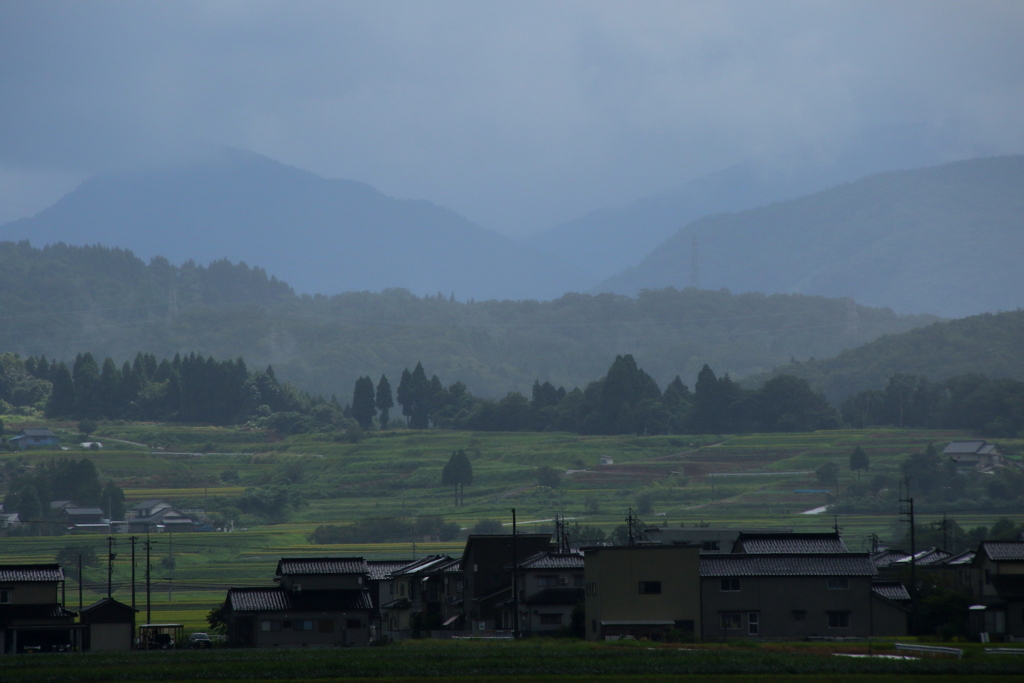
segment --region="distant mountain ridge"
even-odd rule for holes
[[[329,180],[252,153],[228,149],[210,159],[129,173],[111,173],[95,176],[37,216],[14,221],[0,228],[0,239],[29,240],[34,244],[98,244],[129,249],[142,258],[163,256],[178,264],[190,260],[204,263],[226,257],[260,265],[301,292],[326,294],[403,287],[419,293],[454,293],[460,298],[554,298],[582,280],[559,258],[530,249],[428,201],[392,199],[364,183],[347,180]]]
[[[688,285],[693,235],[698,239],[700,286],[712,289],[724,287],[733,291],[792,292],[838,297],[849,296],[866,305],[889,306],[901,312],[928,312],[953,317],[1024,306],[1024,279],[1018,276],[1020,259],[1024,252],[1024,156],[1005,156],[952,163],[925,169],[882,173],[801,198],[732,214],[709,216],[693,222],[677,232],[636,265],[601,283],[593,290],[633,294],[645,288]]]

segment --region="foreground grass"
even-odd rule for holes
[[[832,656],[832,648],[798,645],[774,648],[689,648],[685,646],[654,646],[644,643],[622,645],[528,641],[520,643],[422,642],[364,649],[224,650],[193,652],[16,656],[0,660],[0,681],[44,681],[323,680],[327,679],[414,680],[479,681],[666,681],[689,677],[701,680],[758,681],[767,680],[864,681],[951,681],[980,676],[998,676],[1005,680],[1024,680],[1024,658],[987,656],[973,649],[963,660],[945,659],[913,660],[858,659]]]

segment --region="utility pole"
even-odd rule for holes
[[[135,571],[136,569],[135,546],[137,539],[134,535],[130,537],[131,547],[131,604],[132,608],[136,608],[136,575]]]
[[[81,611],[83,607],[83,587],[82,564],[82,557],[80,553],[78,556],[78,583],[79,605],[79,611]]]
[[[911,571],[910,589],[911,601],[911,617],[913,625],[913,618],[916,614],[917,598],[916,569],[916,524],[914,512],[914,500],[910,495],[910,478],[909,475],[906,479],[907,498],[900,498],[901,507],[900,514],[910,523],[911,557],[910,565]],[[908,508],[902,508],[903,504],[907,504]]]
[[[147,539],[145,543],[146,555],[146,594],[147,624],[152,623],[151,618],[151,568],[150,555],[151,543],[147,534]]]
[[[634,529],[633,522],[633,511],[629,507],[627,519],[625,520],[627,523],[628,543],[629,547],[635,545]]]
[[[512,508],[512,560],[513,598],[514,605],[513,632],[513,638],[517,639],[519,636],[520,625],[519,620],[519,595],[518,572],[517,539],[517,526],[516,509]]]
[[[113,547],[116,543],[116,539],[112,536],[107,536],[108,546],[108,566],[107,597],[112,598],[112,571],[113,561],[116,556],[113,552]]]

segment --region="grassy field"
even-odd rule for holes
[[[651,527],[704,524],[826,530],[838,522],[850,550],[867,550],[872,533],[893,541],[900,532],[896,508],[884,514],[832,516],[803,513],[826,504],[830,498],[816,478],[813,470],[829,460],[841,466],[841,489],[857,478],[848,468],[849,453],[860,444],[872,462],[869,477],[881,473],[895,481],[901,460],[929,444],[964,437],[965,433],[903,430],[848,430],[792,434],[725,436],[584,436],[560,433],[493,433],[397,431],[371,434],[356,444],[330,433],[284,437],[253,430],[154,424],[100,425],[94,438],[105,443],[102,451],[83,451],[73,425],[51,422],[69,451],[0,454],[0,463],[16,459],[29,466],[56,457],[90,457],[104,478],[113,478],[125,491],[129,502],[162,497],[184,508],[215,509],[252,486],[287,485],[301,492],[309,502],[284,524],[256,526],[236,515],[234,533],[159,534],[151,537],[152,573],[151,607],[153,620],[183,622],[190,630],[205,627],[203,614],[223,599],[228,586],[269,584],[281,556],[347,554],[376,558],[409,558],[427,553],[461,554],[462,542],[425,542],[410,529],[407,542],[353,545],[312,545],[307,538],[320,523],[342,524],[370,518],[403,518],[412,526],[416,515],[441,515],[467,529],[483,518],[510,524],[513,506],[524,531],[551,531],[554,514],[610,532],[622,523],[629,509],[648,499],[654,510],[641,516]],[[66,545],[93,547],[99,557],[106,557],[106,534],[0,538],[0,562],[49,562]],[[465,490],[465,506],[454,507],[452,490],[440,486],[440,472],[453,450],[465,448],[474,467],[475,482]],[[118,535],[114,568],[115,598],[131,601],[131,546],[127,535]],[[106,593],[106,565],[86,569],[83,591],[85,605]],[[997,510],[950,510],[961,527],[989,525],[1008,512]],[[557,489],[536,486],[535,468],[542,464],[573,471]],[[145,610],[143,582],[144,553],[141,539],[136,545],[136,605]],[[1,416],[10,431],[42,423],[15,416]],[[74,609],[78,603],[78,585],[67,581],[67,604]],[[918,517],[925,523],[942,517],[936,513]],[[615,464],[601,465],[601,457],[612,457]]]
[[[835,652],[867,653],[867,645],[826,646],[805,644],[766,645],[758,647],[652,645],[648,643],[594,644],[537,639],[518,643],[412,642],[378,648],[350,649],[228,650],[80,655],[38,655],[0,659],[0,676],[5,682],[84,681],[321,680],[325,679],[414,681],[421,680],[473,681],[674,681],[685,680],[745,682],[766,681],[922,681],[947,682],[978,679],[1024,680],[1024,657],[985,655],[980,648],[969,648],[963,659],[900,660],[835,656]]]

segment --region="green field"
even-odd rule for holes
[[[674,681],[685,680],[745,682],[770,681],[928,681],[950,683],[971,678],[1021,680],[1024,676],[1024,657],[986,655],[980,647],[968,647],[963,659],[900,660],[835,656],[834,652],[867,653],[867,644],[830,646],[794,644],[757,647],[654,645],[648,643],[596,644],[537,639],[514,643],[494,643],[414,641],[385,647],[354,649],[223,650],[195,652],[137,652],[120,654],[44,655],[2,658],[0,676],[6,682],[64,681],[305,680],[323,679],[413,681],[421,680],[472,681]]]
[[[830,494],[801,492],[821,489],[813,469],[831,460],[841,466],[841,489],[857,479],[847,466],[850,451],[859,444],[871,459],[870,477],[881,473],[896,481],[901,460],[929,444],[967,436],[963,433],[902,430],[849,430],[792,434],[725,436],[582,436],[562,433],[372,432],[355,444],[333,434],[307,434],[280,439],[256,430],[152,424],[102,424],[94,437],[104,442],[104,451],[77,450],[73,426],[53,423],[71,451],[0,454],[0,464],[15,459],[29,466],[56,457],[90,457],[104,478],[112,478],[125,490],[128,502],[163,497],[182,507],[214,510],[249,487],[284,485],[301,492],[308,502],[283,524],[255,525],[235,516],[235,531],[152,536],[152,620],[182,622],[191,630],[205,627],[204,614],[223,599],[228,586],[270,584],[277,560],[284,555],[352,554],[373,558],[409,558],[427,553],[460,554],[463,541],[425,542],[410,529],[408,540],[381,544],[313,545],[306,538],[320,523],[343,524],[369,518],[403,518],[412,526],[416,515],[441,515],[467,529],[483,518],[510,524],[513,507],[524,531],[551,531],[554,514],[611,532],[644,497],[654,509],[641,517],[651,527],[704,524],[828,530],[837,522],[851,551],[867,550],[872,533],[893,541],[900,532],[896,508],[884,514],[832,516],[802,513],[828,503]],[[66,545],[89,546],[106,558],[106,534],[0,538],[0,562],[48,562]],[[453,450],[464,447],[473,463],[475,482],[465,490],[466,505],[455,508],[451,489],[440,486],[441,470]],[[127,603],[132,598],[129,536],[118,535],[113,574],[114,596]],[[82,601],[88,605],[106,592],[106,565],[86,569]],[[949,510],[963,528],[992,524],[1005,510]],[[535,471],[540,464],[574,472],[556,489],[537,486]],[[143,538],[136,546],[136,605],[145,611]],[[14,416],[2,416],[10,431],[38,423]],[[68,580],[66,602],[72,609],[78,606],[78,585]],[[942,513],[919,515],[921,522],[935,521]],[[614,458],[614,465],[600,465],[602,455]]]

